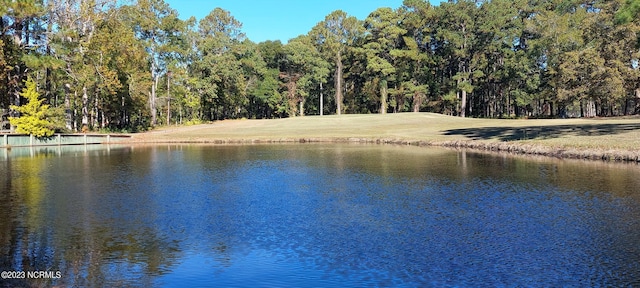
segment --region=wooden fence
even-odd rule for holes
[[[37,138],[32,135],[16,134],[0,134],[0,147],[22,147],[45,146],[68,145],[79,145],[102,144],[106,144],[122,142],[130,139],[129,135],[94,134],[56,134],[51,137],[45,138]]]

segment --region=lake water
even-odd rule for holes
[[[123,146],[88,150],[84,147],[14,150],[0,152],[0,271],[18,271],[7,275],[14,278],[26,271],[53,272],[38,279],[0,279],[2,286],[41,285],[123,287],[360,287],[364,286],[427,287],[459,286],[613,287],[640,286],[640,168],[636,165],[561,160],[545,158],[530,159],[430,148],[368,145],[297,145],[211,146]]]

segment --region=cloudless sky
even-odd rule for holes
[[[242,30],[249,39],[257,43],[269,40],[279,40],[284,43],[299,35],[308,33],[317,23],[323,21],[325,16],[338,9],[345,11],[349,15],[364,20],[371,12],[380,7],[399,8],[402,4],[402,0],[164,0],[172,8],[178,11],[181,19],[187,19],[194,15],[198,21],[210,13],[214,8],[219,7],[230,12],[232,16],[243,24]],[[429,0],[434,6],[443,0]]]

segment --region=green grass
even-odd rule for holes
[[[432,145],[473,147],[487,149],[507,145],[527,147],[531,150],[539,148],[543,150],[564,150],[568,149],[605,151],[610,150],[618,150],[635,153],[640,147],[640,118],[555,119],[515,120],[458,118],[431,113],[401,113],[381,115],[376,114],[356,115],[309,116],[281,119],[257,120],[228,120],[205,124],[181,127],[164,127],[149,132],[134,135],[134,140],[140,142],[214,142],[218,143],[241,142],[276,142],[283,141],[296,142],[302,139],[309,141],[378,141],[396,143],[407,142],[417,142]]]

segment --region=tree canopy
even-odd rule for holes
[[[427,111],[467,117],[583,117],[640,114],[640,0],[549,1],[503,0],[472,1],[466,0],[449,1],[433,7],[427,0],[404,0],[402,7],[380,7],[361,20],[339,10],[330,13],[306,34],[283,43],[279,41],[253,42],[242,32],[242,23],[227,11],[217,7],[204,18],[183,20],[164,0],[137,0],[127,4],[114,0],[26,0],[21,1],[2,1],[0,28],[0,110],[3,117],[26,117],[23,107],[34,101],[22,93],[31,79],[40,95],[41,107],[51,107],[48,118],[64,119],[64,129],[77,132],[85,127],[96,130],[137,131],[160,125],[238,118],[274,118],[333,113],[382,113],[412,111]]]

